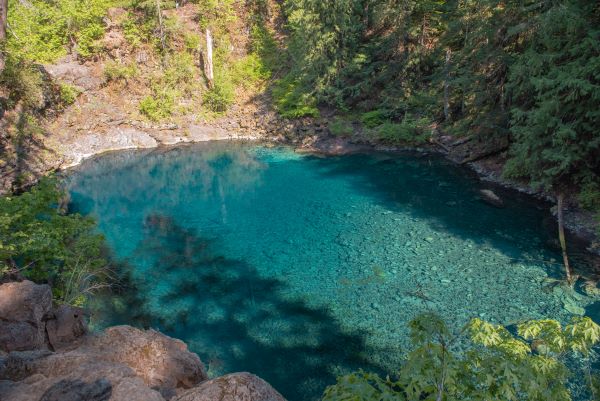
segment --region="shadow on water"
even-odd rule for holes
[[[203,237],[192,230],[180,227],[168,216],[153,214],[147,216],[144,223],[145,238],[133,256],[138,267],[130,271],[129,284],[123,291],[120,308],[112,306],[103,312],[111,317],[104,322],[108,324],[124,323],[157,328],[166,334],[185,340],[207,365],[212,376],[237,371],[248,371],[256,374],[269,382],[289,400],[304,400],[319,399],[325,386],[334,383],[336,375],[360,368],[372,371],[382,370],[366,358],[365,352],[369,352],[364,339],[364,332],[345,333],[327,310],[308,307],[302,300],[286,299],[283,293],[285,285],[275,279],[261,277],[253,267],[242,261],[229,259],[219,254],[217,241]]]
[[[556,223],[549,212],[550,203],[533,200],[530,196],[490,183],[481,182],[472,171],[461,168],[439,156],[418,154],[410,152],[399,154],[378,153],[358,154],[334,158],[311,157],[311,162],[316,165],[323,176],[336,178],[342,176],[354,183],[357,191],[374,198],[381,204],[391,209],[409,211],[414,218],[425,220],[436,230],[448,232],[457,237],[495,248],[511,258],[516,263],[523,261],[537,262],[544,266],[552,276],[559,278],[563,276],[560,252],[556,231]],[[576,237],[568,235],[570,257],[577,273],[600,280],[600,258],[595,257],[585,250],[585,245]],[[491,188],[503,198],[506,207],[498,208],[485,203],[479,196],[478,189]]]

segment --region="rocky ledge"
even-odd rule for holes
[[[53,307],[50,287],[27,281],[0,284],[0,400],[23,401],[251,401],[285,401],[281,395],[262,379],[249,373],[234,373],[209,380],[204,365],[198,356],[188,350],[186,344],[154,330],[141,330],[128,326],[113,326],[100,333],[88,333],[85,323],[83,310],[68,306]]]

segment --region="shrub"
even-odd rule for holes
[[[80,93],[78,89],[71,85],[62,83],[60,86],[60,96],[61,102],[65,105],[69,105],[73,104],[79,95]]]
[[[75,34],[76,42],[76,50],[79,57],[86,59],[91,57],[101,51],[102,45],[98,41],[104,34],[104,26],[100,23],[91,23],[83,28]]]
[[[104,69],[104,75],[107,81],[126,81],[138,75],[137,66],[133,63],[128,64],[124,64],[114,61],[110,61],[105,64]]]
[[[233,63],[231,70],[231,77],[232,83],[236,86],[241,86],[247,88],[253,87],[270,78],[271,73],[264,65],[261,58],[256,54],[250,54]]]
[[[389,121],[389,112],[380,109],[376,109],[362,114],[361,121],[364,126],[368,128],[373,128],[383,124]]]
[[[382,142],[391,143],[421,144],[426,142],[428,137],[426,130],[426,128],[430,121],[425,118],[417,119],[407,115],[400,123],[386,122],[380,125],[371,131],[371,135]]]
[[[572,400],[566,384],[569,372],[564,363],[566,353],[589,359],[591,347],[600,341],[600,327],[587,317],[576,317],[564,328],[555,320],[539,320],[518,324],[516,335],[511,334],[505,327],[474,319],[458,334],[451,333],[442,320],[433,314],[423,314],[410,323],[411,339],[414,348],[407,356],[396,377],[383,379],[376,374],[360,372],[340,377],[335,385],[329,386],[324,393],[323,401],[416,400],[534,400],[563,401]],[[467,340],[468,349],[462,351],[455,345],[462,340]],[[463,339],[462,333],[469,333],[468,339]]]
[[[153,121],[159,121],[172,115],[175,102],[175,94],[171,91],[167,90],[157,94],[157,96],[147,96],[139,103],[139,111],[148,118]]]
[[[192,55],[185,53],[179,53],[169,58],[168,65],[160,79],[160,86],[179,90],[180,92],[190,93],[196,84],[194,77],[196,74],[196,67],[194,63]]]
[[[230,105],[234,102],[235,94],[235,90],[230,80],[220,80],[215,77],[214,87],[203,94],[203,104],[207,106],[211,111],[220,113],[225,112]]]
[[[186,51],[192,54],[199,52],[201,40],[200,36],[194,33],[192,33],[186,32],[184,38],[184,44]]]
[[[36,187],[21,195],[0,198],[0,272],[6,273],[12,270],[19,270],[27,277],[37,282],[46,282],[52,285],[54,295],[58,301],[81,305],[85,301],[85,296],[95,289],[108,284],[109,274],[106,261],[103,257],[104,238],[96,233],[94,221],[76,214],[67,214],[61,206],[61,200],[64,196],[54,179],[45,178]]]
[[[140,47],[144,43],[148,41],[148,32],[147,27],[141,19],[138,19],[136,15],[132,13],[127,13],[123,19],[120,24],[124,36],[128,44],[134,49]]]
[[[316,106],[316,99],[307,91],[301,86],[299,81],[294,79],[290,74],[276,82],[272,92],[276,109],[283,118],[297,118],[306,116],[315,117],[319,117],[319,111]]]
[[[0,76],[0,84],[9,90],[7,107],[11,108],[15,106],[17,102],[23,102],[23,106],[27,109],[42,109],[46,101],[44,91],[44,80],[40,69],[28,62],[23,62],[9,55],[6,60],[5,68]]]
[[[79,55],[84,58],[90,57],[100,49],[95,40],[100,38],[104,31],[102,19],[109,5],[108,0],[59,0],[50,2],[41,0],[33,0],[26,2],[13,2],[9,8],[9,18],[12,34],[7,37],[6,50],[15,58],[43,63],[52,62],[66,54],[70,46],[74,44]]]
[[[332,120],[329,124],[329,129],[333,135],[337,136],[344,137],[352,135],[354,128],[350,122],[340,117],[336,117],[336,118]]]
[[[256,24],[252,27],[251,36],[251,53],[258,56],[263,67],[267,71],[271,74],[280,68],[285,63],[286,57],[286,53],[279,49],[276,41],[273,36],[272,32],[267,28],[261,25]]]

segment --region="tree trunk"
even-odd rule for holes
[[[6,39],[7,18],[8,6],[8,0],[0,0],[0,46],[2,46]],[[5,57],[4,53],[3,48],[0,48],[0,74],[4,70],[5,64]]]
[[[451,54],[451,49],[446,49],[445,63],[444,92],[444,115],[445,121],[449,121],[450,116],[449,111],[449,74]]]
[[[162,16],[162,13],[160,3],[161,0],[156,0],[156,7],[158,18],[159,26],[159,30],[161,45],[163,52],[167,51],[166,50],[166,40],[164,32]]]
[[[569,262],[566,248],[566,244],[564,228],[564,221],[563,210],[564,194],[560,192],[557,197],[557,213],[558,221],[559,239],[562,252],[563,259],[566,275],[567,281],[571,286],[573,279]]]
[[[213,60],[213,50],[212,37],[209,27],[206,30],[206,38],[207,56],[205,62],[205,74],[208,82],[208,86],[210,89],[214,88],[214,83]]]

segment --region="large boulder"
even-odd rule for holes
[[[85,313],[83,309],[66,305],[62,305],[52,311],[46,323],[46,329],[49,343],[55,350],[66,346],[70,346],[73,342],[87,333],[87,327],[84,319]]]
[[[4,380],[0,386],[0,399],[21,400],[39,400],[45,396],[48,400],[61,399],[69,400],[84,393],[90,397],[78,399],[121,401],[162,401],[176,395],[176,390],[189,388],[207,379],[205,368],[198,356],[188,351],[185,343],[171,338],[153,330],[144,331],[127,326],[117,326],[108,329],[100,335],[83,337],[76,348],[54,352],[43,350],[12,352],[0,359],[0,381]],[[61,318],[70,320],[70,316]]]
[[[286,401],[283,397],[265,381],[256,376],[246,372],[235,373],[216,378],[205,382],[196,387],[184,392],[171,401]]]
[[[113,364],[102,362],[90,362],[77,366],[72,366],[69,373],[65,374],[63,369],[58,370],[62,373],[52,372],[50,368],[46,370],[47,375],[35,373],[19,381],[7,380],[0,380],[0,400],[23,401],[39,400],[52,401],[88,400],[93,401],[161,401],[165,400],[158,391],[148,388],[144,382],[136,376],[133,370],[123,365]]]
[[[5,283],[0,286],[0,350],[7,352],[36,349],[46,347],[45,318],[52,309],[52,295],[49,285],[37,285],[30,281]]]
[[[171,338],[154,330],[143,331],[129,326],[116,326],[108,329],[101,336],[93,337],[85,347],[94,350],[102,360],[124,364],[132,368],[136,373],[148,386],[159,389],[180,387],[189,388],[208,378],[204,365],[196,354],[189,352],[185,343],[179,340]]]
[[[92,67],[85,65],[79,63],[73,55],[66,57],[55,64],[45,66],[46,70],[53,79],[76,86],[82,90],[98,90],[104,83],[104,79],[101,74]]]

